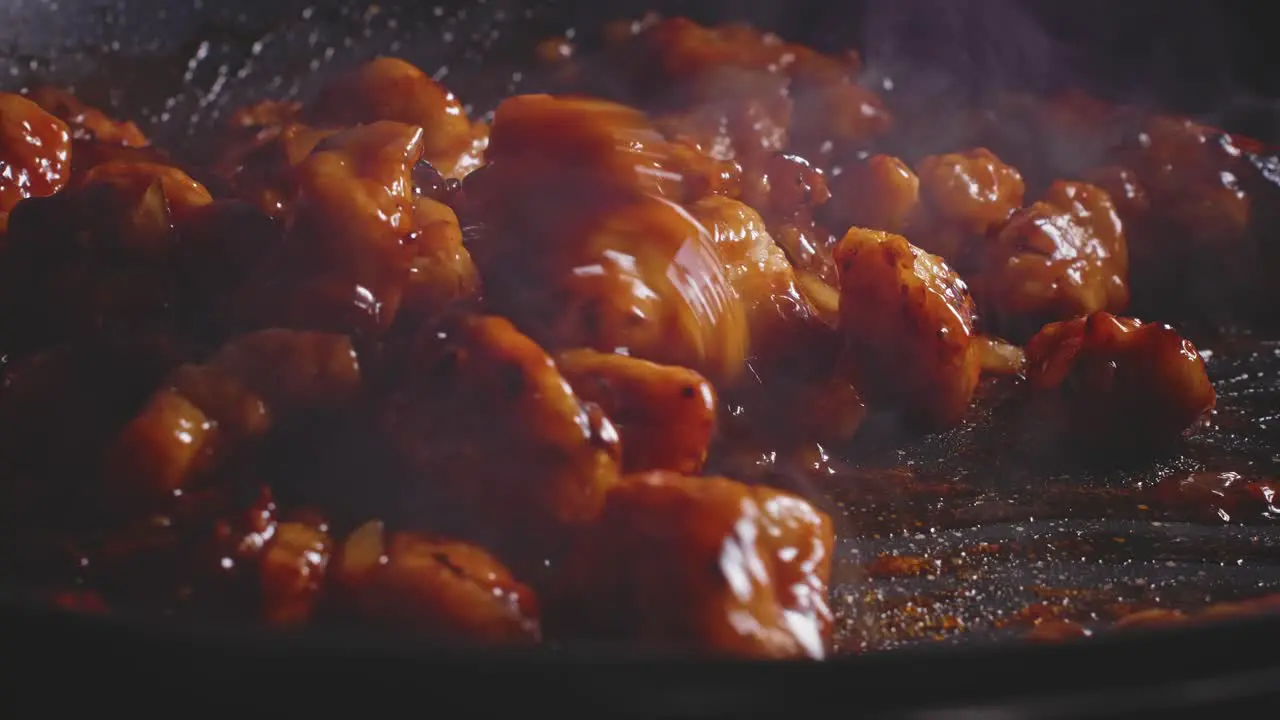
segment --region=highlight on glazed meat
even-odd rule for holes
[[[608,27],[600,52],[583,58],[566,38],[541,45],[546,87],[500,100],[490,121],[469,116],[453,91],[405,60],[382,56],[330,79],[313,98],[265,100],[226,117],[210,163],[186,163],[153,146],[142,129],[49,86],[0,95],[0,509],[0,573],[67,608],[303,628],[342,625],[418,633],[438,642],[516,646],[597,642],[635,651],[752,658],[820,658],[873,644],[853,628],[836,536],[930,532],[941,511],[962,525],[971,477],[932,484],[907,457],[920,442],[959,443],[977,425],[1048,430],[1047,439],[1103,466],[1125,453],[1164,458],[1190,448],[1221,406],[1202,352],[1172,324],[1188,319],[1169,289],[1193,273],[1195,294],[1242,304],[1240,285],[1265,288],[1264,206],[1278,197],[1253,160],[1261,146],[1189,121],[1083,97],[1006,98],[998,108],[957,119],[901,117],[891,101],[861,83],[857,54],[828,55],[752,28],[655,17]],[[1204,468],[1140,485],[1135,502],[1200,521],[1278,517],[1268,480]],[[862,568],[869,577],[920,574],[939,564],[893,555]],[[1090,631],[1060,616],[1035,615],[1033,638],[1062,638]],[[898,454],[889,469],[874,464],[885,447]]]

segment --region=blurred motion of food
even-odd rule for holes
[[[1261,144],[1184,118],[1069,92],[1045,97],[1006,93],[959,111],[931,109],[925,90],[873,88],[857,52],[825,53],[752,27],[653,15],[610,24],[592,44],[552,37],[538,47],[539,86],[499,101],[491,118],[471,111],[440,78],[389,54],[333,75],[313,98],[268,98],[229,114],[203,165],[155,147],[140,127],[49,86],[0,95],[0,573],[69,608],[300,628],[344,625],[417,633],[438,641],[507,646],[586,643],[670,655],[816,659],[991,626],[1046,640],[1271,609],[1276,603],[1229,593],[1171,608],[1150,594],[1021,583],[1017,610],[996,612],[927,582],[995,582],[1022,557],[1086,556],[1109,542],[1097,527],[1045,544],[1018,523],[1185,522],[1223,531],[1216,541],[1237,549],[1224,525],[1275,522],[1274,475],[1280,468],[1268,407],[1219,369],[1234,356],[1280,357],[1253,322],[1274,295],[1277,229],[1263,208],[1280,201],[1277,178],[1260,171]],[[952,554],[925,547],[944,533],[997,532],[1015,529]],[[1191,338],[1204,309],[1214,323],[1223,307],[1250,332]],[[886,543],[895,538],[927,549],[848,558],[846,542]]]

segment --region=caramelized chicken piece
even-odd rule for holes
[[[107,457],[104,474],[113,501],[155,501],[186,488],[195,476],[209,474],[241,445],[259,440],[278,422],[299,411],[339,407],[351,402],[361,387],[361,372],[349,339],[344,336],[285,330],[264,330],[233,339],[203,365],[189,364],[176,369],[117,436]]]
[[[831,197],[824,174],[801,157],[777,152],[763,160],[743,178],[741,200],[759,212],[769,231],[802,276],[811,276],[834,287],[838,281],[830,251],[838,239],[817,219],[817,213],[824,209]]]
[[[292,209],[292,203],[298,191],[295,168],[306,159],[321,141],[339,132],[341,128],[318,128],[298,121],[301,109],[300,104],[267,101],[240,110],[231,117],[212,168],[213,175],[226,185],[229,192],[251,203],[272,217],[285,218]]]
[[[622,443],[623,472],[667,470],[694,475],[702,469],[716,424],[716,395],[712,385],[694,371],[679,367],[660,365],[636,358],[587,350],[572,350],[557,355],[556,364],[581,400],[598,405],[617,427]]]
[[[638,650],[734,656],[743,658],[824,657],[832,619],[827,599],[834,537],[830,518],[801,498],[764,487],[754,487],[719,477],[687,477],[665,471],[630,476],[610,492],[602,516],[574,546],[559,576],[555,604],[549,604],[556,621],[568,634],[621,643]]]
[[[462,177],[477,165],[487,139],[484,127],[473,128],[459,100],[448,90],[416,67],[400,59],[382,57],[366,63],[328,83],[305,114],[314,125],[347,127],[384,121],[390,121],[422,128],[422,156],[447,177]]]
[[[483,549],[466,543],[407,533],[386,533],[381,522],[373,521],[361,526],[346,539],[331,574],[343,610],[372,625],[415,631],[440,640],[503,646],[523,646],[537,643],[540,638],[539,607],[533,590],[515,580],[507,569]]]
[[[769,234],[759,213],[744,203],[724,197],[711,196],[690,206],[689,211],[709,232],[713,246],[723,265],[726,278],[744,304],[749,331],[750,351],[753,358],[770,359],[792,349],[790,345],[800,328],[813,320],[815,312],[797,285],[795,272],[784,253]]]
[[[870,157],[866,162],[848,167],[831,182],[832,201],[824,206],[827,223],[842,232],[851,227],[863,227],[901,234],[907,230],[908,223],[920,200],[920,179],[900,158],[881,154]]]
[[[21,200],[31,197],[45,197],[57,192],[67,183],[70,167],[71,138],[67,125],[22,96],[0,92],[0,231],[4,230],[5,218]]]
[[[487,230],[489,248],[476,254],[486,282],[487,300],[542,344],[553,350],[583,347],[631,355],[664,364],[684,366],[701,373],[718,386],[733,382],[742,375],[749,334],[743,304],[726,275],[711,237],[703,227],[680,206],[654,196],[634,195],[609,203],[548,214],[542,205],[525,205],[528,196],[502,194],[489,205],[501,214]]]
[[[1207,376],[1204,363],[1193,344],[1167,325],[1147,325],[1138,320],[1097,312],[1087,317],[1046,325],[1027,345],[1027,376],[1034,391],[1052,393],[1063,404],[1076,431],[1092,441],[1125,445],[1173,440],[1215,406],[1216,394]]]
[[[841,271],[840,328],[846,340],[845,363],[849,378],[873,406],[900,408],[911,422],[929,429],[947,428],[961,421],[977,384],[982,350],[974,341],[974,309],[965,284],[942,259],[912,245],[900,235],[852,227],[837,247],[834,255]]]
[[[456,214],[448,205],[428,197],[419,197],[414,204],[414,218],[417,229],[408,238],[415,252],[409,268],[408,284],[405,290],[404,305],[406,310],[429,317],[443,310],[455,302],[475,297],[479,293],[481,280],[472,258],[463,244],[463,234]]]
[[[29,94],[30,99],[67,124],[72,142],[70,182],[76,185],[92,168],[107,162],[121,160],[167,164],[167,154],[155,147],[134,122],[115,120],[96,108],[86,105],[69,93],[46,86],[33,89]]]
[[[1270,281],[1257,273],[1259,248],[1253,234],[1253,220],[1258,211],[1248,190],[1248,179],[1256,174],[1232,136],[1183,118],[1152,115],[1118,152],[1114,163],[1133,168],[1133,176],[1124,178],[1145,194],[1148,202],[1119,207],[1123,221],[1133,226],[1129,243],[1134,271],[1135,296],[1143,307],[1158,307],[1161,313],[1209,315],[1212,320],[1227,312],[1237,316],[1253,302],[1253,291]]]
[[[389,327],[401,304],[417,248],[408,240],[418,229],[411,173],[422,152],[420,128],[392,122],[379,122],[344,131],[322,142],[296,169],[298,193],[282,245],[261,266],[236,300],[234,313],[244,328],[278,327],[367,334],[379,334]]]
[[[309,622],[315,610],[326,575],[333,549],[326,522],[309,518],[279,522],[262,552],[260,563],[260,575],[263,619],[269,626],[290,627],[304,625]]]
[[[1271,480],[1247,480],[1235,472],[1200,472],[1183,475],[1171,475],[1148,489],[1145,495],[1146,501],[1159,510],[1173,514],[1177,518],[1189,518],[1203,522],[1247,522],[1251,519],[1280,517],[1280,509],[1276,504],[1277,483]]]
[[[0,306],[10,351],[120,332],[156,332],[172,328],[175,290],[179,283],[170,268],[177,247],[174,225],[211,201],[205,188],[176,168],[142,163],[111,162],[94,168],[80,184],[50,197],[29,199],[16,208],[10,218],[8,259],[0,269]]]
[[[70,93],[50,86],[33,88],[28,97],[47,112],[62,120],[69,127],[73,140],[93,140],[107,144],[130,148],[141,148],[150,145],[150,141],[133,121],[121,121],[111,118],[97,108],[86,105]]]
[[[970,277],[980,309],[1001,328],[1025,335],[1044,322],[1082,316],[1103,310],[1114,312],[1124,309],[1129,300],[1127,247],[1124,229],[1109,195],[1103,189],[1083,183],[1056,181],[1042,199],[1015,213],[996,235],[980,245],[981,259],[974,261],[978,269]]]
[[[476,540],[511,562],[536,564],[557,551],[571,530],[597,517],[607,491],[617,480],[620,451],[617,430],[596,406],[581,402],[549,356],[503,318],[488,316],[466,316],[423,328],[410,343],[399,382],[384,403],[379,424],[418,475],[423,508],[445,532]]]
[[[229,477],[215,487],[188,488],[189,492],[175,493],[158,502],[121,508],[95,507],[103,522],[103,532],[92,540],[85,581],[102,592],[112,604],[182,618],[212,620],[259,619],[264,609],[260,565],[269,542],[278,536],[277,509],[270,489]]]
[[[486,160],[502,167],[501,176],[522,184],[534,183],[543,198],[553,192],[560,202],[581,206],[588,197],[618,193],[647,192],[681,202],[690,201],[712,192],[725,192],[738,176],[736,166],[706,155],[692,145],[666,140],[641,112],[626,106],[596,99],[542,95],[519,95],[507,99],[497,107]]]
[[[910,231],[921,247],[952,262],[960,261],[967,239],[980,238],[1005,221],[1022,205],[1025,189],[1021,174],[985,148],[977,148],[967,152],[925,157],[915,168],[919,179],[919,191],[924,205],[911,223]]]
[[[193,211],[212,202],[213,198],[207,189],[180,169],[171,166],[147,162],[137,162],[116,160],[97,165],[86,173],[82,182],[87,185],[98,184],[111,184],[129,188],[139,195],[152,185],[158,185],[166,203],[175,220],[181,221]]]

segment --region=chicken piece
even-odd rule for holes
[[[515,181],[523,190],[536,193],[540,199],[580,207],[587,197],[644,191],[680,202],[692,201],[710,192],[722,191],[738,174],[731,164],[706,155],[691,144],[667,141],[641,112],[623,105],[594,99],[540,95],[520,95],[506,99],[496,110],[486,160],[503,168],[500,177]]]
[[[912,220],[909,231],[921,247],[952,262],[960,261],[968,238],[983,238],[994,228],[1007,220],[1023,203],[1025,185],[1019,172],[984,147],[965,152],[926,157],[917,164],[916,173],[919,178],[919,192],[924,205]]]
[[[90,140],[130,148],[141,148],[150,145],[150,141],[133,121],[120,121],[109,117],[99,109],[85,104],[70,93],[50,86],[41,86],[31,90],[27,97],[48,112],[61,120],[69,127],[73,140]]]
[[[630,476],[610,492],[602,516],[575,545],[557,581],[554,603],[547,603],[559,631],[622,644],[638,650],[749,658],[823,658],[832,620],[827,598],[834,540],[831,519],[801,498],[761,486],[750,486],[720,477],[687,477],[665,471]]]
[[[193,211],[212,202],[212,196],[205,187],[178,168],[154,163],[115,160],[95,166],[84,175],[83,183],[87,185],[98,183],[119,185],[131,188],[136,193],[144,192],[146,188],[158,184],[169,209],[175,220],[180,221]]]
[[[387,330],[399,309],[409,279],[416,249],[408,240],[418,229],[411,173],[422,152],[422,131],[416,127],[385,121],[350,129],[324,140],[296,169],[298,192],[282,244],[265,261],[236,300],[233,312],[243,329],[278,327],[375,335]]]
[[[994,237],[981,244],[981,258],[974,263],[981,269],[969,275],[979,307],[995,326],[1024,337],[1045,322],[1077,317],[1103,310],[1115,313],[1125,308],[1129,300],[1127,244],[1124,229],[1109,195],[1101,188],[1083,183],[1058,181],[1052,184],[1042,199],[1015,213]]]
[[[33,198],[16,207],[10,218],[8,258],[0,270],[0,315],[10,352],[116,333],[148,333],[172,329],[176,281],[169,268],[177,246],[174,225],[211,201],[207,190],[176,168],[140,163],[111,162],[94,168],[80,184],[47,198]]]
[[[802,276],[812,276],[835,287],[837,276],[831,256],[831,250],[837,240],[818,219],[817,213],[824,209],[831,197],[824,173],[803,158],[790,154],[776,153],[759,162],[757,167],[744,177],[740,199],[760,213],[770,233]]]
[[[416,230],[410,237],[410,243],[414,248],[404,300],[405,309],[419,315],[432,316],[458,301],[476,297],[480,289],[480,277],[468,251],[464,246],[462,230],[455,212],[446,204],[427,197],[419,197],[414,204]]]
[[[70,170],[71,137],[66,124],[26,98],[8,93],[0,93],[0,230],[4,219],[21,200],[31,197],[46,197],[59,191],[67,182]]]
[[[331,574],[342,609],[368,624],[423,633],[438,640],[499,646],[526,646],[538,643],[541,634],[538,602],[533,590],[514,579],[509,570],[480,547],[461,542],[408,533],[386,533],[381,522],[372,521],[355,530],[344,542]]]
[[[846,168],[831,183],[832,201],[824,206],[826,222],[843,233],[850,227],[863,227],[901,234],[907,230],[909,221],[920,200],[920,179],[900,158],[881,154],[870,157],[867,161]]]
[[[170,163],[167,154],[155,147],[134,122],[115,120],[96,108],[86,105],[69,93],[45,85],[34,89],[29,94],[29,98],[53,115],[67,124],[71,137],[72,145],[69,181],[72,185],[79,183],[87,172],[104,163],[114,161],[148,162],[163,165]]]
[[[1246,522],[1260,518],[1280,518],[1280,508],[1276,505],[1278,483],[1271,480],[1247,480],[1236,472],[1200,472],[1183,475],[1170,475],[1145,490],[1144,499],[1146,503],[1179,519],[1191,519],[1201,522]]]
[[[744,203],[724,197],[712,196],[691,205],[688,212],[709,231],[713,246],[723,265],[726,278],[744,305],[748,329],[750,354],[755,359],[768,362],[785,353],[794,351],[793,342],[803,325],[815,321],[815,311],[797,285],[796,274],[785,254],[770,235],[760,214]]]
[[[361,387],[361,371],[349,339],[345,336],[286,330],[264,330],[239,337],[228,343],[203,365],[190,364],[177,368],[119,433],[106,457],[104,476],[113,501],[158,500],[186,488],[195,476],[209,474],[240,445],[260,440],[274,425],[300,411],[341,407],[351,402]]]
[[[326,523],[308,518],[278,523],[273,534],[261,553],[260,574],[263,619],[268,625],[278,627],[292,627],[308,624],[315,610],[333,551],[333,545]]]
[[[229,120],[212,164],[212,174],[225,185],[227,192],[252,203],[269,216],[280,218],[288,217],[298,190],[295,168],[306,159],[321,141],[339,132],[340,128],[314,127],[300,121],[301,105],[295,102],[267,101],[239,109]]]
[[[410,63],[394,58],[382,57],[363,64],[351,71],[335,78],[325,86],[305,114],[313,125],[347,127],[384,121],[389,121],[422,128],[422,156],[447,177],[461,177],[456,171],[475,167],[476,143],[485,136],[483,130],[474,130],[459,100],[447,89]]]
[[[501,317],[464,316],[423,328],[410,342],[394,389],[381,406],[379,425],[421,480],[418,488],[423,509],[447,533],[480,542],[511,562],[537,565],[556,552],[573,529],[597,517],[607,491],[617,480],[620,451],[617,430],[596,406],[581,402],[545,351]]]
[[[1144,324],[1137,319],[1118,317],[1103,311],[1090,316],[1046,325],[1027,345],[1027,376],[1033,391],[1049,394],[1064,405],[1075,432],[1091,442],[1121,445],[1140,445],[1172,441],[1214,406],[1216,398],[1202,359],[1193,344],[1167,325]]]
[[[558,355],[555,364],[581,400],[598,405],[616,426],[621,437],[623,471],[668,470],[695,475],[702,469],[716,424],[716,395],[712,385],[694,371],[679,367],[660,365],[636,358],[587,350],[571,350]]]
[[[157,503],[122,509],[122,513],[103,516],[105,530],[88,544],[94,550],[89,554],[85,583],[99,590],[115,606],[190,620],[258,620],[261,616],[260,564],[265,548],[278,531],[277,510],[270,489],[248,482],[236,482],[237,478],[227,478],[217,487],[190,488],[191,492],[172,495]]]
[[[900,408],[910,422],[926,429],[944,429],[960,423],[975,389],[980,371],[981,349],[974,341],[974,308],[965,284],[942,259],[912,245],[900,235],[853,227],[836,248],[835,257],[841,273],[840,328],[846,340],[845,367],[852,384],[864,393],[872,406]]]
[[[749,333],[742,301],[727,277],[709,232],[679,205],[653,196],[631,195],[619,201],[548,214],[543,205],[525,205],[526,197],[503,195],[493,199],[494,221],[475,256],[486,281],[486,300],[539,342],[553,351],[583,347],[631,355],[662,364],[684,366],[701,373],[717,386],[730,384],[743,375]]]

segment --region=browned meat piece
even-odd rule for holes
[[[339,132],[339,128],[317,128],[298,121],[301,110],[300,104],[266,101],[242,109],[233,114],[227,124],[226,135],[220,139],[212,169],[213,173],[231,193],[250,202],[272,217],[286,217],[292,209],[292,202],[298,191],[295,168],[312,152],[320,141]]]
[[[391,121],[422,128],[422,156],[447,177],[461,177],[478,165],[478,158],[484,153],[488,130],[483,125],[473,128],[459,100],[447,89],[416,67],[402,60],[382,56],[328,82],[304,114],[312,125],[348,127],[384,121]]]
[[[1025,189],[1021,174],[985,148],[977,148],[966,152],[926,157],[915,167],[919,180],[919,193],[925,204],[913,220],[909,231],[921,247],[952,262],[958,262],[964,254],[966,242],[973,238],[983,238],[994,228],[1004,222],[1022,205]]]
[[[44,197],[56,193],[67,181],[70,169],[71,138],[67,125],[22,96],[0,92],[0,232],[4,230],[5,218],[21,200],[31,197]]]
[[[1143,324],[1139,320],[1098,312],[1087,317],[1046,325],[1027,345],[1027,374],[1031,387],[1038,392],[1051,393],[1061,402],[1076,431],[1091,441],[1124,445],[1166,441],[1176,438],[1214,406],[1216,396],[1196,347],[1167,325]]]
[[[419,331],[405,354],[402,375],[382,407],[380,425],[417,474],[423,511],[446,533],[476,540],[522,568],[526,562],[540,566],[544,558],[556,552],[572,530],[598,516],[607,489],[617,481],[620,451],[617,431],[597,406],[581,403],[546,352],[502,318],[487,316],[465,316]]]
[[[207,190],[179,170],[167,166],[116,161],[95,167],[80,184],[47,198],[34,198],[19,205],[11,215],[6,262],[0,268],[0,317],[10,351],[120,332],[158,332],[172,327],[176,281],[170,267],[177,244],[174,226],[211,202]]]
[[[840,327],[847,344],[845,355],[846,369],[853,383],[873,406],[900,408],[910,421],[927,429],[947,428],[961,421],[977,384],[981,355],[979,345],[974,342],[974,309],[965,284],[942,259],[910,244],[903,236],[852,227],[835,250],[841,280]]]
[[[350,129],[324,140],[296,169],[298,193],[282,245],[265,261],[236,300],[234,313],[244,328],[282,327],[375,335],[385,331],[393,321],[403,299],[418,248],[407,240],[419,231],[411,173],[422,152],[422,131],[416,127],[385,121]]]
[[[834,538],[830,518],[799,497],[763,487],[753,487],[720,477],[687,477],[664,471],[628,477],[610,492],[602,516],[576,544],[559,577],[554,603],[547,608],[567,634],[618,643],[640,650],[758,658],[824,657],[832,619],[827,598]]]
[[[263,619],[269,626],[288,627],[303,625],[309,622],[315,610],[325,579],[333,549],[327,526],[324,522],[309,518],[279,522],[261,554],[260,571]]]
[[[373,521],[356,530],[344,542],[331,574],[342,610],[371,625],[415,631],[441,640],[504,646],[532,645],[540,640],[539,607],[533,590],[514,579],[507,569],[483,549],[466,543],[407,533],[386,533],[381,522]]]
[[[481,279],[469,253],[463,244],[463,236],[457,215],[448,205],[427,197],[419,197],[413,205],[416,229],[409,239],[414,251],[403,303],[406,310],[420,316],[432,316],[458,301],[474,298],[479,294]]]
[[[824,206],[825,216],[829,225],[842,234],[850,227],[863,227],[901,234],[907,231],[908,223],[920,200],[920,178],[899,158],[882,154],[870,157],[866,162],[848,167],[831,182],[832,201]]]
[[[850,439],[861,423],[865,409],[856,390],[836,372],[838,298],[817,309],[808,298],[828,290],[833,296],[838,292],[816,279],[804,287],[782,250],[775,244],[759,214],[743,202],[713,195],[690,206],[690,212],[707,227],[732,286],[745,305],[749,335],[749,372],[740,387],[728,387],[751,417],[743,419],[776,442],[805,441],[843,442]]]
[[[1091,636],[1092,632],[1086,628],[1074,622],[1063,620],[1050,620],[1037,623],[1027,635],[1028,640],[1039,642],[1058,643]]]
[[[623,76],[627,92],[647,108],[678,109],[688,114],[722,119],[738,155],[752,152],[763,146],[780,145],[788,133],[791,147],[807,156],[830,153],[832,147],[861,147],[887,130],[891,120],[879,97],[853,82],[862,64],[856,55],[828,56],[738,23],[707,27],[681,17],[661,19],[655,17],[620,27],[608,34],[607,60]]]
[[[1204,522],[1247,522],[1252,519],[1280,517],[1280,509],[1276,504],[1276,483],[1271,480],[1247,480],[1235,472],[1202,472],[1166,477],[1148,490],[1144,497],[1149,504],[1159,510],[1179,518],[1189,518]]]
[[[1125,232],[1108,193],[1094,185],[1059,181],[1052,184],[1042,199],[1015,213],[994,236],[973,248],[980,256],[971,262],[976,268],[968,275],[981,313],[991,319],[991,325],[1024,337],[1045,322],[1073,318],[1104,310],[1117,313],[1128,305],[1128,258]]]
[[[138,194],[157,184],[175,221],[182,221],[191,211],[213,202],[212,197],[207,189],[178,168],[154,163],[115,160],[95,166],[85,174],[83,181],[85,185],[109,184],[128,188]]]
[[[587,350],[572,350],[557,355],[556,364],[581,400],[597,404],[617,427],[622,441],[623,472],[667,470],[694,475],[702,469],[716,424],[716,394],[710,383],[695,372],[681,367],[660,365],[636,358]]]
[[[706,155],[694,146],[666,140],[641,112],[623,105],[594,99],[540,95],[519,95],[506,100],[497,108],[486,160],[503,168],[499,176],[542,191],[539,197],[579,206],[601,195],[643,191],[681,202],[694,200],[707,193],[730,191],[737,177],[737,166]]]
[[[76,185],[90,169],[107,162],[121,160],[168,164],[167,154],[155,147],[134,122],[115,120],[96,108],[86,105],[69,93],[47,86],[33,89],[29,94],[30,99],[67,124],[71,134],[72,144],[70,182]]]
[[[125,513],[100,516],[102,532],[92,537],[84,581],[100,591],[115,606],[181,618],[243,621],[262,618],[263,604],[260,571],[263,550],[277,533],[277,510],[269,490],[251,483],[228,482],[217,488],[200,488],[188,493],[172,495],[160,502],[128,508]]]
[[[792,343],[805,326],[815,320],[816,312],[798,286],[795,271],[782,250],[770,235],[760,214],[744,203],[724,197],[710,196],[690,206],[688,211],[710,234],[712,245],[722,264],[726,278],[744,305],[749,335],[750,353],[753,358],[766,363],[794,350]]]
[[[824,173],[799,156],[777,153],[763,159],[743,177],[740,199],[761,214],[768,229],[803,279],[812,277],[814,282],[824,282],[835,288],[838,282],[830,251],[838,239],[818,218],[818,213],[826,209],[831,196]]]
[[[361,372],[349,339],[344,336],[284,330],[265,330],[235,338],[203,365],[188,364],[176,369],[120,432],[109,452],[104,471],[105,482],[113,502],[145,502],[159,500],[187,487],[196,478],[210,474],[242,444],[262,439],[274,424],[301,410],[341,407],[353,400],[361,386]]]
[[[97,108],[86,105],[68,92],[47,85],[32,89],[28,97],[46,111],[65,122],[75,140],[94,140],[107,144],[130,148],[141,148],[150,145],[149,140],[133,121],[121,121],[111,118]]]
[[[605,103],[525,96],[505,102],[498,110],[491,150],[492,165],[471,176],[463,188],[469,212],[482,217],[486,227],[472,248],[486,283],[486,300],[547,348],[556,350],[586,347],[694,369],[716,384],[734,380],[742,374],[748,333],[742,303],[728,279],[707,231],[679,205],[643,191],[661,191],[665,181],[682,177],[669,171],[673,156],[660,153],[661,137],[632,123],[643,118],[630,109]],[[648,155],[637,148],[651,140],[658,143]]]

